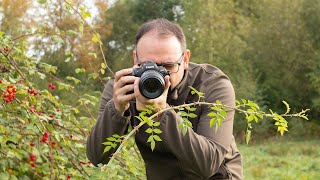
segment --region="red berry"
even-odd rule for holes
[[[51,86],[52,91],[53,90],[57,87],[53,85],[54,86]]]
[[[39,93],[35,90],[33,90],[33,94],[36,95]]]
[[[33,167],[36,167],[35,163],[31,163],[32,168]]]
[[[70,180],[71,178],[72,177],[68,175],[67,178],[67,180]]]
[[[36,159],[35,155],[31,154],[29,157],[30,161],[35,161]]]
[[[35,145],[34,141],[33,143],[32,141],[30,144],[31,147],[34,147]]]
[[[30,107],[30,111],[33,113],[37,112],[36,111],[36,110],[33,105],[31,106]]]
[[[50,83],[47,85],[51,88],[52,87],[52,83]]]
[[[51,146],[55,146],[56,144],[56,142],[52,141],[50,143]]]
[[[43,137],[49,138],[47,137],[49,137],[49,133],[46,131],[45,133],[44,131]]]

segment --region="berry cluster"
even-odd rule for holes
[[[91,162],[89,160],[88,162],[80,161],[79,163],[82,165],[86,165],[87,163],[87,167],[91,167]]]
[[[30,111],[33,113],[37,112],[37,111],[33,105],[31,106],[30,107]]]
[[[50,88],[53,90],[57,87],[55,86],[51,83],[49,83],[48,87],[49,85],[49,89]]]
[[[41,138],[40,142],[44,143],[48,143],[47,142],[49,138],[49,133],[48,132],[44,132],[42,139]]]
[[[36,160],[36,156],[32,154],[29,156],[30,164],[33,168],[34,167],[36,166],[35,162]]]
[[[37,95],[38,93],[38,91],[33,89],[28,89],[28,93],[30,94]]]
[[[12,49],[8,47],[4,47],[0,48],[0,53],[1,53],[6,56],[10,53]]]
[[[7,103],[12,102],[13,100],[16,96],[17,89],[12,85],[8,85],[10,86],[7,86],[7,92],[4,92],[3,95],[3,101]]]

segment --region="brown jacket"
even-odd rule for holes
[[[214,126],[210,128],[209,123],[211,118],[206,115],[212,110],[207,106],[202,105],[197,107],[195,113],[198,117],[189,119],[192,123],[193,128],[188,128],[186,135],[183,135],[178,125],[182,118],[173,110],[166,111],[161,115],[160,120],[161,123],[159,127],[162,131],[160,135],[162,142],[156,142],[155,150],[151,152],[150,143],[147,143],[148,135],[145,131],[148,128],[146,124],[140,128],[135,137],[137,145],[145,162],[146,168],[147,178],[153,180],[173,180],[177,179],[181,180],[216,179],[232,179],[234,180],[243,179],[242,170],[241,157],[236,145],[233,135],[234,110],[229,110],[226,117],[216,133]],[[215,102],[219,99],[224,105],[235,106],[235,98],[233,86],[228,78],[222,71],[215,67],[207,64],[201,64],[189,63],[189,69],[185,71],[184,77],[178,86],[169,92],[167,103],[171,106],[198,101],[197,95],[191,95],[189,85],[204,93],[206,102]],[[133,108],[129,108],[131,112],[129,116],[122,116],[115,108],[112,100],[113,94],[113,79],[111,79],[105,87],[101,100],[98,119],[96,124],[93,128],[87,142],[87,155],[93,164],[108,163],[109,158],[114,151],[103,153],[104,147],[101,143],[114,134],[122,135],[126,133],[127,128],[130,123],[134,125],[139,124],[134,116],[138,114]]]

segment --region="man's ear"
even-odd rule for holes
[[[189,49],[186,49],[184,56],[183,63],[184,64],[184,68],[185,70],[188,69],[190,56],[191,56],[191,53]]]
[[[133,50],[132,53],[133,58],[134,62],[134,65],[138,65],[136,57],[137,57],[136,54],[136,50]]]

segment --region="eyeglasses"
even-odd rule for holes
[[[179,70],[179,68],[182,62],[185,52],[184,51],[178,60],[174,62],[170,62],[161,64],[155,63],[158,65],[156,66],[161,66],[165,68],[170,74],[175,73],[177,73]],[[136,55],[137,61],[139,66],[146,62],[148,61],[142,62],[139,60],[137,49],[136,51]]]

